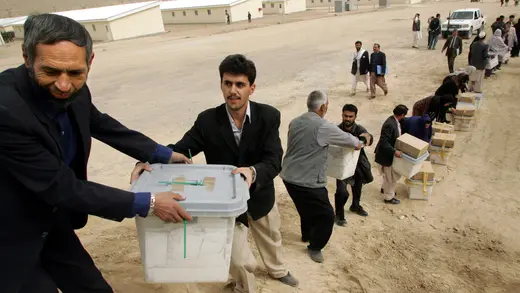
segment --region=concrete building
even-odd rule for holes
[[[307,3],[306,4],[307,8],[317,8],[330,7],[334,8],[334,4],[335,0],[306,0]]]
[[[282,13],[288,14],[298,12],[306,11],[307,7],[306,0],[264,0],[262,5],[264,14],[284,14]]]
[[[160,9],[160,2],[154,1],[150,2],[146,2],[126,4],[109,6],[96,8],[59,12],[53,13],[68,17],[81,23],[87,30],[94,41],[108,41],[124,39],[161,33],[165,32]],[[23,38],[23,26],[25,19],[12,24],[17,38]]]
[[[161,3],[162,18],[165,24],[185,24],[208,23],[226,23],[229,14],[229,21],[234,22],[248,20],[248,12],[250,12],[252,19],[263,18],[262,0],[176,0],[174,1],[165,1]]]
[[[25,16],[23,17],[17,17],[0,19],[0,32],[13,31],[14,31],[13,23],[15,23],[23,20],[24,22],[26,18]]]

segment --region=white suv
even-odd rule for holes
[[[453,11],[447,21],[443,22],[441,26],[442,34],[446,38],[454,29],[458,30],[460,36],[465,36],[470,39],[474,33],[478,34],[484,27],[485,23],[485,18],[481,13],[480,9],[476,8],[472,8],[468,9],[464,9],[458,10]]]

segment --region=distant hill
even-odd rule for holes
[[[0,0],[0,18],[23,16],[34,13],[54,12],[71,10],[89,8],[119,4],[141,2],[145,2],[149,0]]]

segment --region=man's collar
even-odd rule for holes
[[[248,120],[250,124],[252,122],[251,117],[251,112],[250,101],[248,101],[247,105],[246,114],[244,118],[244,121],[246,121],[246,117]],[[233,120],[233,118],[228,108],[227,104],[226,103],[225,108],[227,113],[230,120]]]

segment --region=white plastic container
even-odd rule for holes
[[[436,146],[430,146],[429,148],[430,158],[430,162],[433,164],[443,165],[447,165],[451,156],[452,152],[452,148],[444,148]]]
[[[401,158],[394,157],[393,161],[392,168],[395,172],[406,178],[410,178],[417,174],[420,170],[422,166],[422,162],[428,158],[429,154],[427,151],[425,154],[420,157],[416,159],[409,156],[403,153]]]
[[[431,196],[433,191],[433,187],[435,183],[435,181],[427,181],[417,180],[405,179],[405,184],[407,188],[409,199],[420,200],[428,200]]]
[[[489,53],[490,57],[487,62],[486,69],[490,69],[488,70],[494,69],[497,65],[498,67],[499,61],[497,55],[494,53],[491,52]],[[493,56],[495,58],[490,58]]]
[[[191,283],[226,282],[228,278],[235,218],[247,211],[247,201],[249,197],[249,191],[246,183],[239,174],[232,175],[233,166],[213,165],[196,165],[174,164],[170,165],[154,164],[151,172],[144,172],[139,179],[132,185],[131,192],[154,192],[173,191],[186,197],[180,204],[195,220],[185,223],[165,223],[153,214],[145,218],[136,217],[136,224],[143,268],[146,281],[150,283]],[[169,181],[200,181],[204,179],[204,186],[195,186],[179,184],[170,185],[158,182]]]
[[[473,124],[474,118],[475,117],[469,117],[453,115],[453,122],[455,129],[455,131],[460,131],[465,132],[470,131]]]
[[[337,146],[331,145],[328,147],[327,170],[327,176],[337,179],[343,180],[350,177],[354,175],[360,154],[360,150],[356,150],[352,148],[345,148]]]

